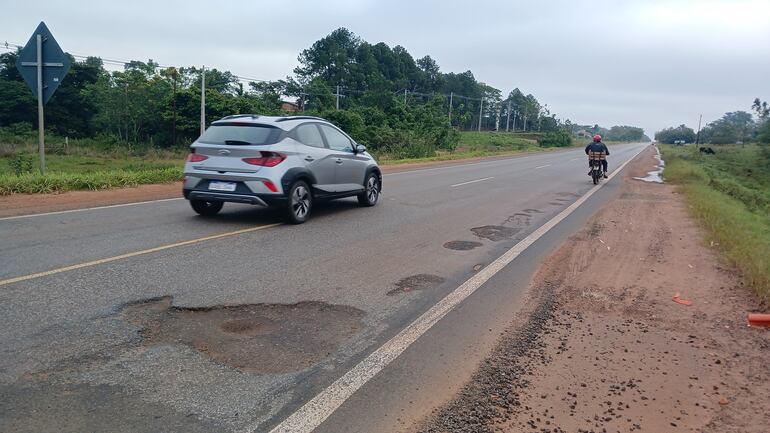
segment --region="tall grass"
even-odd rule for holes
[[[770,216],[768,212],[770,178],[762,168],[766,162],[759,154],[757,146],[718,148],[715,156],[702,156],[688,149],[663,146],[662,150],[666,165],[663,175],[667,181],[678,185],[686,200],[692,214],[706,229],[719,246],[725,257],[742,272],[745,279],[767,303],[770,299]]]
[[[42,176],[36,173],[28,173],[20,175],[0,174],[0,195],[6,195],[20,193],[55,193],[73,190],[96,190],[123,187],[136,186],[143,184],[164,183],[180,180],[182,176],[182,168],[172,167],[171,168],[128,170],[97,171],[86,173],[52,173]]]

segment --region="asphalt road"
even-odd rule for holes
[[[470,277],[592,188],[582,149],[564,151],[396,173],[385,175],[382,201],[374,208],[359,208],[353,199],[318,205],[310,222],[300,226],[283,225],[279,213],[228,203],[218,218],[197,217],[183,199],[0,221],[0,431],[268,431]],[[506,322],[539,259],[586,219],[601,202],[612,198],[612,181],[575,213],[414,343],[407,351],[340,407],[318,430],[327,431],[391,431],[409,423],[456,390]],[[642,144],[612,146],[610,170],[643,149]]]

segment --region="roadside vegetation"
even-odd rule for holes
[[[661,146],[666,165],[663,175],[667,181],[678,185],[686,200],[694,217],[706,228],[714,242],[723,252],[725,257],[741,271],[747,281],[765,301],[770,300],[770,156],[766,144],[714,146],[715,155],[706,155],[693,146]]]
[[[36,101],[15,67],[19,52],[0,53],[0,194],[93,189],[179,179],[186,146],[197,138],[200,128],[201,78],[206,77],[206,124],[228,115],[246,113],[266,115],[316,115],[334,122],[385,163],[469,158],[573,145],[573,138],[580,140],[598,133],[610,140],[633,141],[646,139],[641,128],[629,126],[578,125],[555,115],[533,95],[516,88],[506,93],[477,80],[470,70],[461,73],[443,72],[429,55],[416,59],[403,47],[364,41],[343,27],[320,39],[298,54],[299,66],[286,79],[263,81],[237,76],[229,71],[194,67],[162,67],[153,60],[123,63],[122,70],[108,70],[105,65],[114,68],[115,62],[94,57],[71,58],[72,67],[46,108],[47,175],[44,180],[37,175]]]
[[[83,189],[92,190],[133,186],[142,184],[172,182],[181,179],[183,162],[188,150],[185,146],[167,149],[145,146],[125,146],[119,142],[99,141],[95,139],[73,139],[65,146],[63,138],[50,135],[47,148],[46,165],[48,174],[44,177],[39,175],[35,131],[17,132],[11,145],[6,141],[0,145],[0,195],[19,193],[49,193]],[[545,150],[540,141],[545,134],[533,133],[506,133],[465,131],[458,133],[458,143],[454,151],[438,151],[432,157],[400,158],[391,153],[374,153],[382,165],[452,160],[512,154]],[[0,127],[0,140],[4,129]]]

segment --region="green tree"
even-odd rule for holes
[[[21,77],[16,68],[16,62],[19,54],[13,52],[0,54],[0,127],[7,126],[19,123],[25,123],[31,126],[36,122],[37,114],[37,103],[35,97]]]
[[[660,142],[671,144],[679,140],[683,140],[687,143],[691,143],[695,141],[695,131],[683,124],[677,127],[669,127],[655,133],[655,139]]]
[[[754,128],[754,122],[751,114],[744,111],[738,111],[725,113],[722,118],[710,123],[703,129],[702,134],[704,141],[714,144],[726,144],[735,143],[739,141],[745,141],[752,136]]]

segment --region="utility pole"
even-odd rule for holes
[[[523,120],[523,132],[526,132],[527,122],[527,115],[524,115]]]
[[[699,117],[698,130],[696,136],[696,141],[695,143],[697,148],[699,145],[699,136],[701,128],[702,116],[702,114],[701,113]]]
[[[201,79],[201,107],[200,130],[200,134],[203,135],[205,131],[205,72],[205,64],[202,68]]]
[[[449,125],[451,126],[452,109],[453,101],[453,92],[450,92],[449,109],[449,113],[448,118],[449,116]]]
[[[512,132],[515,133],[515,127],[516,115],[518,114],[517,111],[514,111],[513,122],[512,128]]]
[[[36,37],[37,59],[37,85],[38,127],[39,148],[40,164],[40,171],[41,175],[45,175],[45,155],[44,132],[43,86],[43,76],[42,35],[37,33]]]
[[[509,128],[511,113],[511,102],[509,98],[508,103],[507,113],[506,126],[506,132],[509,132]]]
[[[175,146],[177,143],[176,137],[177,127],[176,128],[177,120],[177,71],[174,67],[172,71],[173,85],[173,118],[172,141],[172,146]]]
[[[340,91],[340,87],[338,84],[336,87],[336,109],[339,110]]]
[[[406,107],[408,105],[407,94],[408,90],[406,89],[404,89],[404,102]]]
[[[479,120],[478,125],[478,129],[479,133],[481,131],[481,127],[483,114],[483,101],[484,97],[480,98]]]

